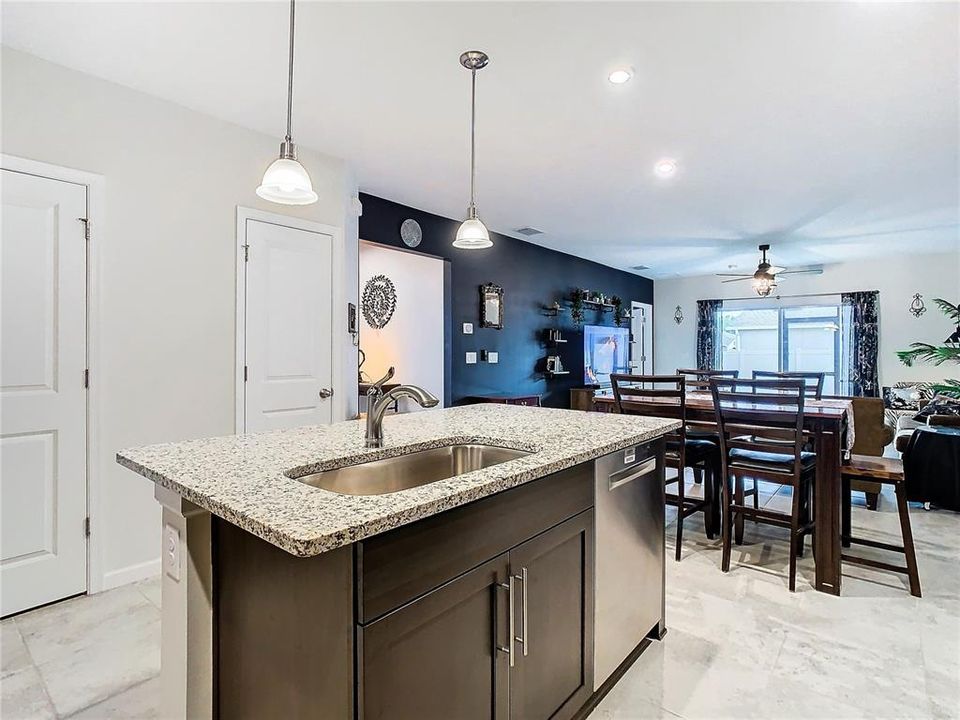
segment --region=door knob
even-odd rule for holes
[[[331,388],[321,388],[319,391],[319,397],[325,399],[330,397],[334,394],[334,390]]]

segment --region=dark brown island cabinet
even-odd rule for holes
[[[663,441],[659,440],[582,464],[312,558],[297,558],[223,520],[211,524],[213,668],[212,715],[219,718],[323,718],[377,720],[535,719],[584,717],[649,642],[663,633]],[[618,636],[612,648],[620,667],[601,678],[594,676],[598,625],[602,636]],[[647,586],[634,597],[603,597],[611,617],[595,617],[597,594],[629,590],[640,577]],[[613,496],[633,481],[642,489],[636,495]],[[601,587],[596,576],[598,554],[602,565],[609,576]],[[608,522],[599,536],[612,538],[608,546],[597,545],[598,524]],[[624,510],[622,506],[643,497],[650,506]],[[646,519],[631,526],[622,521],[633,514]],[[651,606],[638,613],[635,606],[643,601]],[[631,538],[630,533],[647,533],[653,537]]]

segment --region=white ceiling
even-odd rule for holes
[[[946,250],[960,247],[959,5],[915,3],[316,3],[301,2],[298,11],[294,137],[299,143],[349,160],[364,191],[446,216],[461,216],[468,201],[469,74],[458,65],[459,52],[476,47],[490,53],[491,64],[478,75],[478,204],[481,217],[495,230],[510,233],[527,224],[545,231],[533,241],[621,268],[647,264],[653,277],[753,268],[758,242],[771,242],[776,264],[794,266],[905,252]],[[286,3],[29,3],[3,2],[3,43],[53,61],[168,99],[205,113],[281,137],[284,124],[287,12]],[[651,166],[664,155],[678,159],[680,170],[669,182],[655,177]],[[617,65],[634,66],[636,77],[624,86],[612,86],[605,77]]]

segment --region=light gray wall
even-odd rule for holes
[[[93,309],[99,326],[99,362],[91,372],[99,399],[99,455],[90,461],[100,487],[100,504],[93,509],[104,582],[108,586],[158,571],[160,550],[160,513],[149,482],[114,464],[115,451],[128,446],[232,433],[234,426],[235,307],[235,207],[239,205],[293,215],[344,228],[347,249],[344,269],[352,299],[356,297],[357,221],[349,200],[357,194],[353,178],[343,161],[301,149],[301,160],[310,172],[320,202],[302,209],[263,202],[254,193],[264,169],[277,152],[280,138],[256,133],[138,92],[3,47],[2,56],[2,153],[101,174],[106,178],[106,222],[93,230],[99,247],[99,307]],[[336,337],[342,340],[344,388],[356,388],[356,354],[346,333],[346,309],[335,308]],[[282,108],[277,108],[278,131],[282,130]]]
[[[908,368],[900,363],[895,353],[916,341],[940,343],[953,331],[952,326],[932,303],[932,298],[941,297],[955,303],[960,301],[960,239],[957,252],[920,255],[912,254],[906,244],[902,256],[826,265],[822,275],[785,276],[778,289],[783,296],[807,293],[837,293],[861,290],[878,290],[880,303],[880,332],[879,369],[881,385],[890,385],[899,381],[930,381],[956,375],[956,367],[943,366],[939,368],[924,364]],[[654,285],[655,305],[655,365],[658,372],[674,372],[678,367],[696,367],[696,301],[700,299],[745,297],[751,294],[749,282],[722,284],[720,278],[713,275],[656,280]],[[908,310],[914,294],[923,294],[928,310],[919,318],[915,318]],[[673,319],[678,303],[682,309],[685,320],[678,326]]]

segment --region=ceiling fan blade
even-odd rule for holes
[[[812,269],[792,270],[788,270],[778,273],[779,274],[787,275],[794,274],[823,274],[823,268],[810,268]]]
[[[751,275],[746,275],[742,273],[715,273],[714,275],[718,277],[728,277],[741,278],[754,277]]]
[[[743,277],[726,280],[721,281],[722,283],[726,283],[737,282],[747,280],[752,280],[754,276],[745,276],[747,277]]]
[[[770,274],[777,274],[786,271],[786,268],[771,265],[766,271]]]

